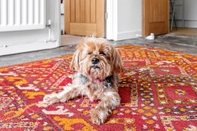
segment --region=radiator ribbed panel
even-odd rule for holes
[[[46,0],[0,0],[0,32],[5,31],[13,31],[24,30],[41,29],[45,28],[46,14]]]

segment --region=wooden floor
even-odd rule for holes
[[[182,27],[178,27],[176,31],[176,27],[175,29],[174,27],[171,33],[177,34],[181,34],[192,35],[196,35],[197,37],[197,28],[188,28]]]

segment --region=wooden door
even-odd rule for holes
[[[151,33],[154,33],[155,35],[164,34],[169,32],[169,0],[143,0],[143,11],[142,30],[142,34],[143,36],[147,36]]]
[[[105,7],[105,0],[66,0],[64,1],[65,11],[65,33],[68,34],[78,35],[87,36],[93,35],[94,33],[99,37],[104,37],[105,23],[104,13]]]

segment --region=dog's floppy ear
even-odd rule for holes
[[[123,63],[121,58],[120,55],[119,55],[117,50],[113,47],[112,48],[112,60],[114,68],[114,72],[117,73],[122,73],[124,70]]]
[[[77,71],[79,70],[79,65],[80,55],[80,51],[78,48],[73,55],[72,62],[71,60],[70,67],[71,69]]]

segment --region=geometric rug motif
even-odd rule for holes
[[[0,130],[3,131],[13,130],[20,131],[35,131],[39,130],[46,131],[74,131],[78,130],[91,131],[111,131],[115,130],[120,131],[151,131],[155,130],[180,131],[197,131],[197,56],[165,50],[129,45],[116,47],[124,62],[125,72],[121,76],[119,87],[119,92],[121,99],[121,105],[111,113],[105,124],[99,125],[92,124],[90,117],[90,109],[95,107],[99,102],[92,102],[86,97],[75,98],[65,103],[58,103],[45,107],[40,107],[38,103],[42,100],[45,95],[50,93],[62,91],[67,84],[72,83],[72,81],[69,76],[74,73],[69,67],[72,55],[67,55],[39,61],[3,67],[0,67]]]

